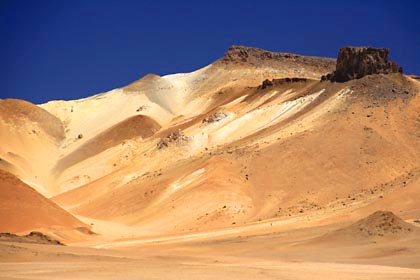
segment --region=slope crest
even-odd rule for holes
[[[39,127],[43,129],[46,133],[58,140],[64,139],[64,128],[62,122],[58,118],[51,114],[47,111],[31,103],[26,101],[15,99],[4,99],[0,101],[0,120],[17,125],[23,125],[25,121],[30,121],[38,123]]]
[[[90,140],[74,151],[59,161],[55,168],[56,171],[61,171],[66,168],[103,151],[114,146],[122,143],[123,141],[138,137],[147,138],[151,136],[158,131],[162,127],[155,120],[148,116],[142,115],[136,115],[125,120],[111,127]]]

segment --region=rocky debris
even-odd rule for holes
[[[417,90],[414,84],[410,83],[405,77],[401,75],[399,79],[396,80],[388,75],[369,75],[359,79],[355,80],[349,85],[349,89],[353,92],[352,96],[362,96],[368,99],[371,105],[370,106],[376,107],[381,106],[382,102],[391,100],[395,100],[397,98],[401,98],[405,99],[410,98],[416,95]]]
[[[367,75],[378,74],[401,73],[403,72],[402,67],[398,66],[395,62],[388,60],[389,54],[389,48],[358,47],[342,47],[339,52],[336,65],[336,71],[321,77],[321,81],[325,81],[328,80],[332,82],[344,82],[355,79],[359,79]]]
[[[292,83],[305,82],[308,80],[305,78],[299,78],[296,77],[292,78],[285,78],[269,80],[268,79],[264,80],[262,84],[256,88],[261,89],[265,89],[269,87],[271,87],[275,85],[281,85],[289,83]]]
[[[415,230],[412,225],[409,224],[404,221],[391,212],[387,211],[377,211],[371,215],[355,224],[358,229],[363,235],[374,236],[383,236],[391,234],[396,234],[402,232],[411,232]]]
[[[55,240],[44,234],[40,232],[34,231],[26,235],[22,236],[17,235],[10,233],[0,233],[0,241],[10,242],[29,243],[45,244],[54,245],[64,245],[64,244],[57,240]]]
[[[82,139],[83,138],[83,134],[79,134],[77,137],[77,139]]]
[[[188,142],[189,138],[186,136],[184,134],[182,130],[178,130],[169,134],[166,138],[160,139],[160,140],[157,145],[157,149],[162,149],[167,147],[172,143],[176,143],[178,144]]]
[[[223,119],[229,116],[228,115],[226,112],[217,112],[208,117],[203,119],[202,123],[213,123],[218,122]]]
[[[393,236],[411,234],[416,234],[420,233],[420,229],[413,225],[406,222],[397,216],[393,213],[388,211],[378,211],[365,218],[357,222],[350,226],[339,230],[334,233],[339,234],[343,234],[349,235],[355,238],[360,237],[360,238],[373,237],[380,237]]]

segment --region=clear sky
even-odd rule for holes
[[[339,48],[348,45],[370,45],[376,47],[390,47],[391,58],[404,67],[405,72],[420,74],[420,1],[303,1],[261,1],[257,0],[225,1],[153,1],[139,0],[135,1],[79,0],[0,0],[0,98],[18,98],[40,103],[53,99],[74,99],[88,96],[123,86],[149,73],[161,75],[192,71],[202,67],[221,57],[230,45],[246,45],[272,50],[319,56],[336,57]]]

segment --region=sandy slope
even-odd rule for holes
[[[54,227],[58,228],[71,229],[87,226],[81,222],[52,202],[38,193],[33,189],[8,172],[0,170],[0,232],[23,232],[35,229],[50,229]]]

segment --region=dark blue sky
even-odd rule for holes
[[[403,66],[407,73],[420,73],[420,1],[257,1],[156,1],[106,1],[82,0],[38,1],[0,0],[0,98],[10,97],[23,99],[38,103],[53,99],[72,99],[84,97],[125,85],[149,73],[164,74],[191,71],[202,67],[221,57],[230,45],[238,44],[258,47],[274,51],[283,51],[311,55],[336,57],[339,48],[346,45],[368,45],[391,48],[391,58]]]

